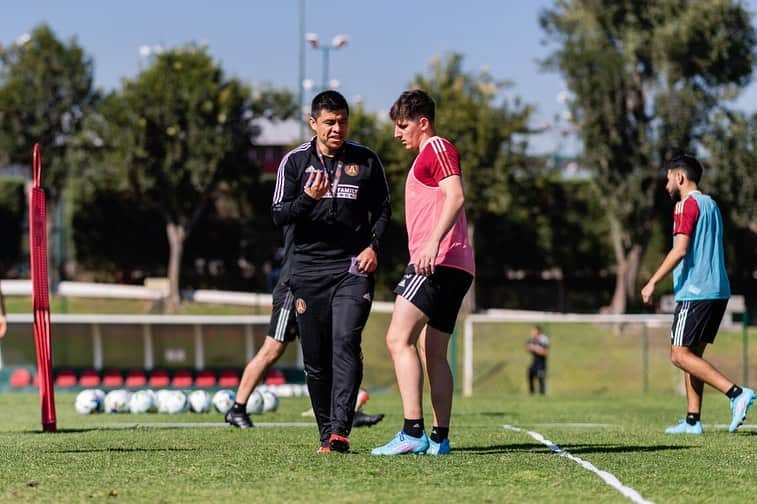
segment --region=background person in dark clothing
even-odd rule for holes
[[[533,358],[532,362],[528,370],[528,376],[529,390],[531,394],[535,394],[535,380],[539,381],[539,390],[540,394],[545,394],[546,387],[545,383],[546,379],[546,361],[549,348],[549,341],[546,335],[544,335],[540,326],[536,325],[531,328],[531,336],[526,343],[526,349],[532,354]]]
[[[372,304],[378,247],[390,217],[389,193],[383,167],[377,154],[366,147],[346,140],[349,110],[345,97],[334,91],[324,91],[313,99],[309,123],[316,135],[312,140],[290,151],[283,159],[278,172],[273,201],[273,215],[276,225],[294,225],[294,247],[289,284],[293,293],[309,391],[320,432],[321,451],[348,451],[356,398],[363,373],[361,345],[362,332]]]

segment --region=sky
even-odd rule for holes
[[[554,2],[546,0],[470,0],[466,2],[415,0],[305,0],[305,32],[318,34],[322,42],[344,33],[349,39],[348,45],[330,52],[330,79],[339,80],[339,89],[351,102],[360,97],[368,110],[385,113],[399,93],[407,88],[416,74],[426,73],[433,57],[452,51],[464,54],[464,69],[475,72],[486,66],[494,78],[513,82],[507,94],[535,106],[534,126],[550,123],[565,110],[557,98],[564,85],[559,73],[542,69],[540,62],[553,50],[539,25],[539,13]],[[258,0],[164,0],[116,2],[85,0],[27,0],[6,3],[0,18],[0,44],[9,45],[38,24],[48,23],[60,39],[76,38],[95,62],[95,85],[106,90],[119,88],[122,78],[135,76],[146,61],[139,51],[143,46],[168,48],[194,41],[206,45],[227,73],[259,86],[265,84],[297,90],[299,86],[299,48],[305,49],[306,69],[304,77],[320,85],[322,78],[322,52],[309,47],[299,31],[299,0],[262,1]],[[571,151],[576,143],[561,141],[556,133],[544,135],[534,141],[534,150],[542,152]],[[751,85],[736,103],[741,109],[757,111],[757,85]],[[753,13],[757,8],[757,0],[747,2]]]

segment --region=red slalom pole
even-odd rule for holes
[[[41,185],[42,157],[39,144],[35,144],[33,151],[33,184],[30,195],[29,224],[30,261],[33,290],[32,294],[34,318],[34,332],[37,360],[41,409],[42,427],[44,432],[56,432],[56,420],[52,369],[51,324],[48,289],[46,230],[46,210],[45,195]]]

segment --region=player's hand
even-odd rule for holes
[[[0,338],[1,338],[6,335],[7,327],[7,322],[5,316],[1,315],[0,316]]]
[[[429,276],[433,274],[435,269],[435,263],[439,250],[439,243],[433,241],[427,243],[421,250],[417,257],[415,265],[415,272],[420,275]]]
[[[329,188],[328,174],[322,170],[318,170],[314,172],[311,172],[306,182],[304,192],[310,197],[316,200],[320,200],[327,192]]]
[[[642,299],[644,303],[649,304],[655,289],[655,283],[649,281],[641,290]]]
[[[356,258],[358,271],[362,273],[372,273],[376,270],[378,265],[376,252],[370,247],[366,247]]]

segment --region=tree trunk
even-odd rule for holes
[[[628,262],[623,248],[622,237],[617,220],[610,216],[611,237],[616,263],[616,283],[612,299],[610,305],[602,308],[601,313],[621,314],[625,313],[627,306],[627,278],[629,271]]]
[[[175,312],[179,305],[180,301],[180,288],[179,281],[181,261],[183,253],[183,249],[186,236],[186,231],[184,227],[178,224],[168,222],[166,228],[169,245],[169,257],[168,270],[169,292],[166,307],[166,311],[170,313]]]

